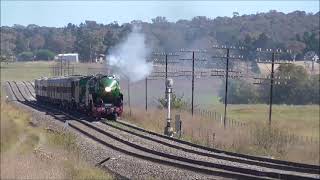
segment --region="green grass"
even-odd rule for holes
[[[306,136],[310,137],[319,138],[320,124],[320,116],[319,118],[320,110],[319,105],[272,105],[272,124],[278,125],[284,129],[288,129],[296,134],[300,136]],[[227,118],[247,123],[267,123],[269,120],[269,105],[265,104],[228,104],[227,109]],[[219,113],[222,115],[224,114],[224,104],[219,101],[219,97],[211,95],[202,94],[197,96],[197,101],[202,103],[203,105],[199,106],[200,109],[206,108]]]
[[[200,94],[202,95],[197,95],[197,100],[196,98],[197,102],[201,102],[202,103],[198,106],[201,108],[203,107],[204,108],[210,107],[218,105],[221,105],[221,102],[218,100],[221,99],[217,96],[210,94]]]
[[[32,80],[38,78],[42,76],[45,77],[46,75],[47,77],[50,72],[49,64],[46,62],[39,62],[35,63],[29,62],[25,62],[21,63],[11,63],[5,64],[7,63],[1,63],[1,81],[10,80]]]
[[[56,63],[52,61],[48,62],[44,61],[40,61],[38,62],[19,62],[5,63],[1,62],[1,80],[2,82],[8,80],[33,80],[40,77],[48,77],[52,76],[52,66]],[[93,64],[79,63],[74,65],[75,69],[74,74],[87,74],[88,72],[88,68],[102,68],[105,66],[101,64]]]
[[[302,136],[311,136],[319,138],[319,128],[320,124],[319,113],[319,106],[317,105],[273,105],[272,112],[272,123],[277,125],[284,129],[287,129],[296,134]],[[267,123],[269,120],[269,105],[264,104],[248,105],[242,104],[240,105],[228,105],[227,112],[228,119],[229,118],[237,120],[248,123]],[[214,108],[214,110],[219,112],[223,115],[224,109],[223,105],[219,105]]]

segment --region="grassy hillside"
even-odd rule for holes
[[[20,109],[18,109],[12,105],[1,101],[1,179],[81,179],[113,179],[113,177],[98,168],[93,167],[84,161],[78,151],[74,135],[67,133],[63,134],[56,132],[51,132],[39,127],[34,127],[31,123],[31,117],[29,113]]]

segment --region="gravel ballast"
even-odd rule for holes
[[[108,171],[114,173],[116,178],[123,179],[127,178],[134,179],[153,179],[151,178],[160,179],[227,179],[216,176],[211,176],[198,173],[173,167],[151,162],[128,156],[122,153],[117,152],[94,141],[80,133],[69,127],[64,123],[55,119],[55,118],[48,114],[44,111],[38,111],[33,108],[18,102],[14,100],[16,100],[9,89],[10,88],[5,87],[9,100],[18,107],[28,110],[31,114],[32,118],[32,124],[61,133],[68,132],[73,133],[76,137],[76,142],[78,146],[80,151],[83,155],[84,159],[94,166],[98,164],[107,158],[111,158],[104,163],[100,166],[104,168]],[[24,96],[31,100],[34,99],[25,91]],[[23,97],[19,96],[18,99],[23,101]],[[67,121],[71,123],[74,121]]]

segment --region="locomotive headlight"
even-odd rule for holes
[[[105,91],[107,92],[111,92],[111,87],[105,87]]]

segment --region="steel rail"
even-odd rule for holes
[[[139,150],[152,154],[178,161],[180,161],[192,164],[203,166],[210,168],[216,168],[218,169],[230,171],[258,176],[274,178],[285,179],[301,179],[305,178],[305,176],[301,176],[289,174],[279,173],[268,171],[260,171],[247,168],[238,167],[209,162],[197,160],[192,159],[174,155],[161,152],[150,149],[131,142],[118,137],[101,129],[90,124],[84,121],[80,122],[99,132],[100,133],[112,138],[122,143]]]
[[[21,81],[23,82],[23,85],[24,83],[29,93],[32,97],[36,99],[36,97],[31,91],[29,87],[25,81]],[[31,84],[31,83],[30,82],[30,84]]]
[[[142,155],[137,153],[131,152],[127,150],[117,147],[98,138],[92,135],[73,124],[69,123],[69,126],[77,130],[83,134],[102,144],[122,153],[139,158],[162,164],[176,167],[196,172],[211,175],[221,176],[224,177],[244,179],[270,179],[266,177],[261,177],[247,174],[243,174],[234,172],[231,169],[230,173],[228,170],[220,171],[192,166],[191,165],[174,162],[161,159]],[[47,106],[37,104],[37,103],[29,101],[22,93],[19,88],[17,84],[14,82],[18,91],[22,95],[25,100],[26,101],[17,100],[21,103],[31,107],[39,108],[49,110],[48,114],[63,122],[67,121],[57,116],[57,114],[50,112],[53,110],[57,111],[55,110],[57,109],[47,107]],[[93,126],[88,123],[83,123],[84,121],[77,119],[76,119],[70,115],[58,110],[58,112],[68,117],[72,120],[79,122],[92,129],[100,129]],[[13,92],[14,96],[17,96],[17,94],[12,86],[10,82],[8,82],[9,85],[12,92]],[[302,177],[298,178],[299,179]]]
[[[241,159],[231,156],[225,156],[198,151],[191,149],[185,148],[180,146],[165,142],[166,141],[159,140],[155,138],[134,132],[106,122],[104,122],[104,124],[113,128],[117,129],[144,139],[149,139],[147,140],[153,141],[166,146],[187,152],[200,155],[214,158],[219,159],[246,164],[251,165],[256,165],[262,167],[277,169],[281,169],[282,170],[299,172],[306,173],[312,173],[317,174],[320,172],[319,171],[312,169],[302,169],[298,167],[289,166],[276,164],[267,163],[262,161],[257,161],[245,159]]]
[[[33,84],[29,81],[28,81],[33,88],[35,88],[34,84]]]
[[[193,147],[205,150],[216,153],[220,153],[228,155],[247,159],[265,162],[274,163],[274,164],[290,166],[303,169],[307,170],[304,172],[316,172],[320,175],[320,166],[307,164],[293,162],[280,160],[273,159],[249,155],[237,153],[211,148],[196,144],[186,141],[170,137],[151,131],[142,128],[129,124],[126,122],[119,120],[115,122],[125,126],[153,135],[166,139],[170,140]]]

